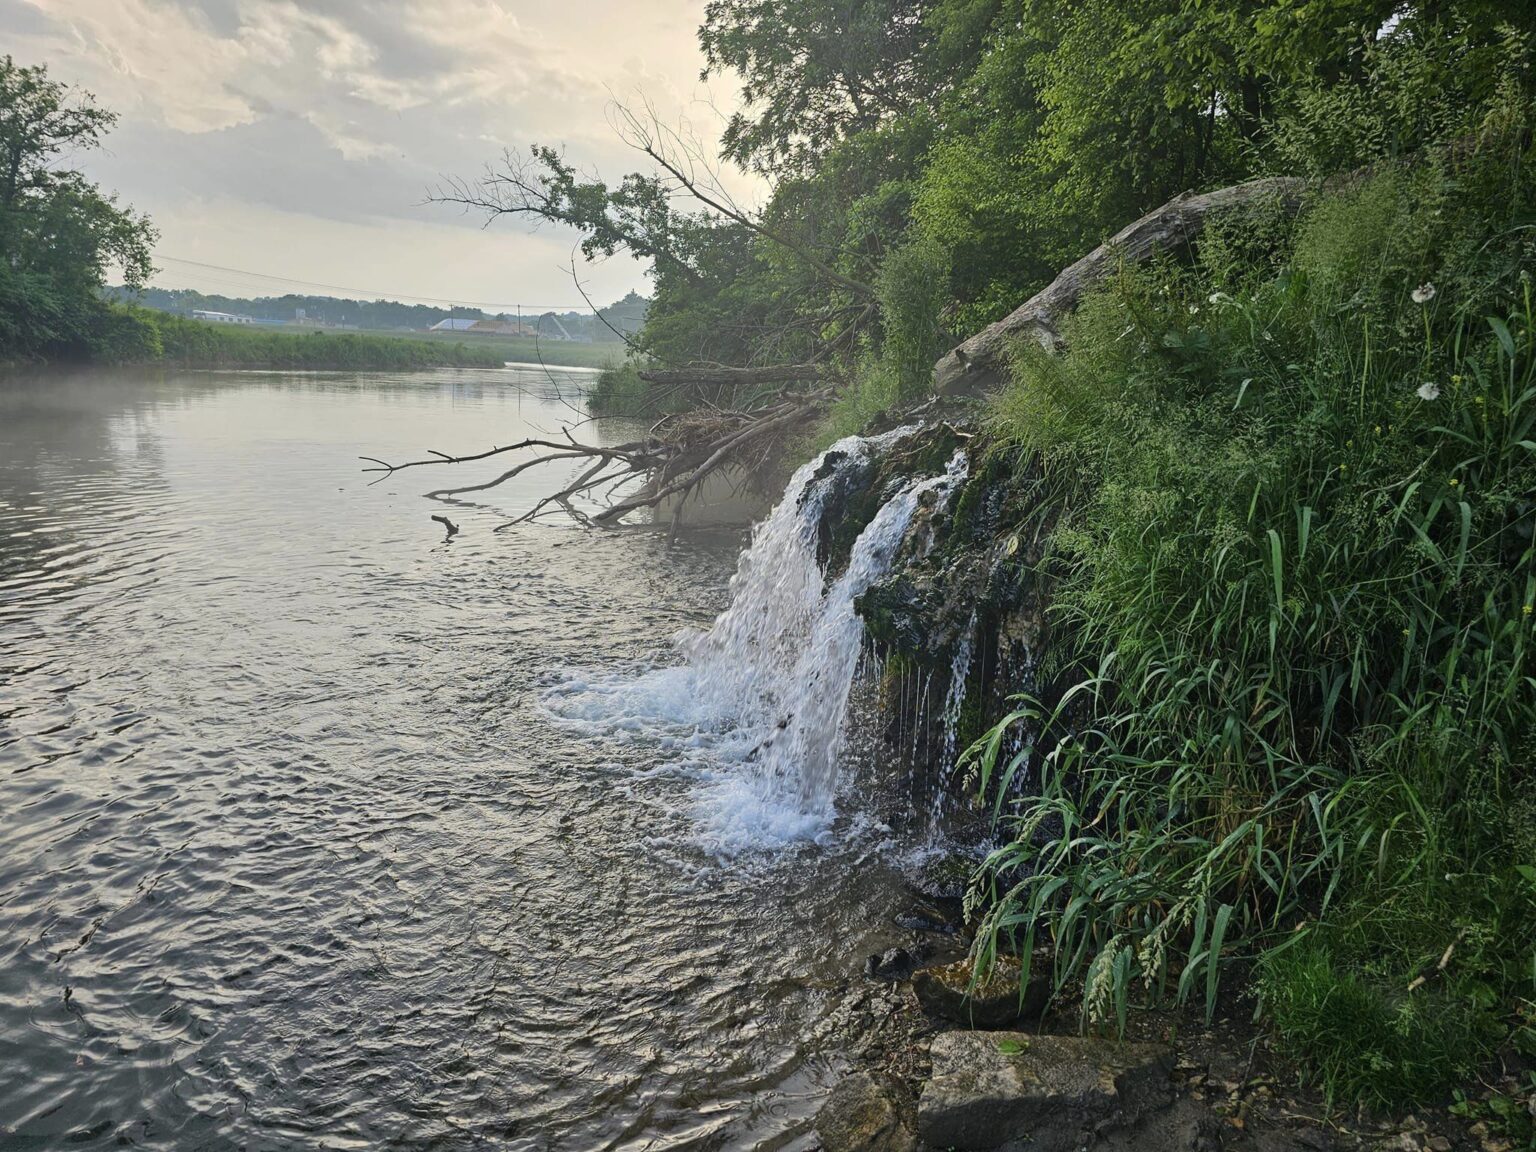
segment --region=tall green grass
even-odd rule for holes
[[[349,332],[288,332],[202,322],[167,314],[137,310],[133,313],[154,329],[158,354],[152,359],[185,366],[314,369],[402,369],[439,366],[500,367],[505,359],[493,349],[476,347],[462,341],[451,343]]]
[[[1532,661],[1536,570],[1536,185],[1525,109],[1488,125],[1479,143],[1318,197],[1297,224],[1275,207],[1218,222],[1190,261],[1126,272],[1070,321],[1064,357],[1025,350],[995,416],[999,430],[1039,458],[1063,513],[1041,573],[1053,581],[1057,643],[1070,643],[1076,671],[1050,699],[1025,700],[968,754],[1009,833],[970,891],[982,958],[1050,942],[1058,989],[1081,983],[1086,1021],[1110,1027],[1147,999],[1192,1001],[1215,1013],[1230,960],[1255,958],[1260,1009],[1283,1045],[1336,1097],[1381,1104],[1420,1100],[1446,1090],[1509,1036],[1529,1044],[1528,1005],[1536,996],[1536,664]]]

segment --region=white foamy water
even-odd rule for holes
[[[958,450],[943,474],[909,481],[893,491],[855,542],[847,568],[829,584],[817,560],[817,531],[826,494],[838,478],[913,431],[905,427],[877,438],[847,438],[795,472],[774,512],[756,528],[731,583],[731,603],[708,631],[681,638],[676,647],[684,662],[626,677],[573,677],[547,691],[543,700],[551,712],[573,724],[623,740],[645,739],[695,779],[692,804],[701,842],[723,855],[824,837],[831,829],[840,779],[839,756],[850,693],[864,647],[864,628],[854,608],[855,600],[889,570],[918,506],[930,492],[945,499],[966,476],[966,457]]]

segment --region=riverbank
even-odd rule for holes
[[[89,340],[40,358],[77,365],[159,365],[191,369],[216,368],[403,371],[436,367],[498,368],[510,363],[593,369],[608,367],[623,356],[623,346],[503,337],[471,337],[458,333],[375,332],[279,328],[213,323],[139,307],[103,304],[91,324]],[[24,368],[38,357],[12,362],[11,368]]]
[[[822,1152],[929,1152],[936,1148],[1049,1150],[1086,1147],[1156,1152],[1516,1152],[1524,1146],[1499,1133],[1498,1115],[1520,1105],[1518,1078],[1506,1071],[1449,1105],[1376,1115],[1333,1107],[1322,1094],[1299,1086],[1297,1066],[1275,1051],[1268,1037],[1251,1022],[1252,1001],[1238,994],[1211,1025],[1189,1011],[1168,1010],[1136,1015],[1122,1039],[1084,1037],[1075,1004],[1019,1016],[1015,999],[1006,1023],[977,1032],[967,1020],[936,1012],[917,990],[927,970],[899,980],[877,971],[881,957],[872,956],[862,976],[850,973],[840,1024],[849,1064],[815,1121]],[[889,961],[957,945],[913,932],[883,955]]]
[[[153,327],[152,338],[146,341],[146,351],[152,353],[158,343],[159,355],[124,362],[158,363],[185,368],[226,368],[336,370],[407,370],[431,367],[501,367],[507,360],[497,349],[475,346],[463,340],[452,342],[363,333],[326,331],[288,332],[202,322],[166,314],[141,311],[135,317]]]

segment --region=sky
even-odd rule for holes
[[[0,45],[22,65],[47,64],[51,77],[85,88],[121,117],[102,150],[69,161],[153,219],[159,231],[157,285],[245,296],[324,291],[249,274],[336,287],[330,294],[545,308],[584,307],[570,270],[575,232],[500,219],[486,226],[484,218],[424,200],[444,176],[475,176],[509,149],[536,143],[560,146],[574,165],[612,180],[644,166],[613,129],[613,102],[648,100],[663,119],[713,143],[736,97],[729,77],[703,82],[696,34],[703,0],[0,0]],[[577,253],[577,272],[586,291],[600,305],[647,286],[643,267],[625,256],[587,265]],[[733,177],[733,190],[749,202],[756,190],[744,177]]]

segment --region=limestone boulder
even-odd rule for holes
[[[1125,1043],[1082,1037],[1034,1036],[1019,1032],[950,1032],[937,1037],[932,1044],[932,1075],[922,1089],[918,1109],[918,1136],[927,1146],[968,1150],[1006,1149],[1010,1152],[1063,1152],[1080,1147],[1099,1133],[1133,1124],[1171,1102],[1172,1051],[1163,1045]]]
[[[893,1090],[888,1083],[870,1073],[860,1072],[846,1077],[835,1087],[816,1117],[815,1128],[822,1144],[823,1152],[915,1152],[916,1142],[915,1135],[902,1117]]]

